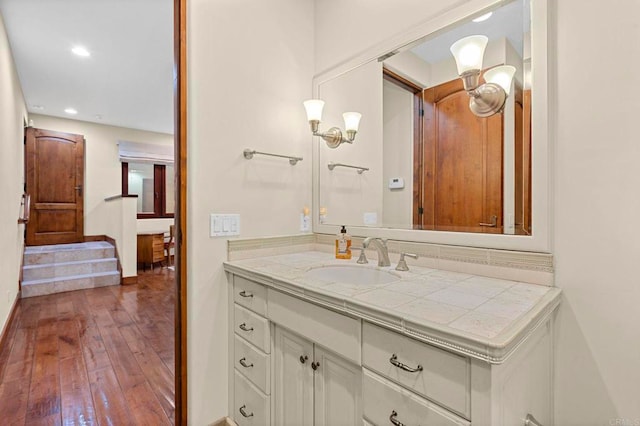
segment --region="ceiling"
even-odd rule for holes
[[[3,17],[29,112],[162,133],[173,133],[173,1],[166,0],[0,0],[0,12]],[[79,57],[70,50],[79,45],[89,50],[91,57]],[[78,111],[77,115],[70,115],[64,112],[67,107]]]
[[[448,29],[412,48],[411,51],[428,63],[436,63],[453,58],[449,47],[456,41],[464,37],[476,34],[486,35],[490,41],[506,37],[522,58],[523,54],[523,36],[530,31],[530,25],[529,0],[516,0],[494,10],[490,18],[481,22],[475,22],[469,21],[457,24],[452,28]]]

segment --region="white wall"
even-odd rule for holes
[[[3,21],[0,14],[0,196],[2,200],[0,204],[0,222],[2,226],[2,242],[0,246],[0,331],[3,329],[18,291],[19,272],[23,247],[23,238],[24,226],[16,224],[20,213],[20,202],[23,191],[24,161],[23,138],[24,125],[27,113],[23,95],[13,60]]]
[[[413,186],[414,98],[414,94],[402,88],[395,84],[385,80],[383,84],[383,175],[382,183],[383,199],[383,214],[382,223],[386,226],[408,229],[413,229]],[[388,185],[390,178],[404,178],[404,189],[389,189]]]
[[[564,0],[552,2],[549,59],[558,67],[549,71],[553,82],[551,107],[557,122],[557,136],[554,141],[555,157],[552,167],[554,232],[552,237],[556,268],[556,285],[564,291],[564,298],[556,326],[555,407],[557,425],[619,425],[640,423],[640,398],[637,393],[640,380],[640,328],[637,315],[640,293],[638,261],[640,257],[640,227],[636,226],[640,213],[640,143],[638,139],[637,114],[640,95],[640,75],[636,70],[640,64],[640,50],[633,46],[633,40],[640,40],[640,27],[637,22],[640,11],[638,0],[616,0],[612,2]],[[400,8],[396,2],[375,1],[365,7],[357,0],[318,0],[316,20],[317,71],[324,70],[428,18],[429,13],[446,6],[444,1],[405,0]],[[409,8],[416,13],[399,15],[395,12]],[[596,94],[591,89],[595,83],[602,85]],[[335,25],[348,31],[332,32]],[[625,66],[612,67],[617,62]]]
[[[557,134],[554,171],[554,217],[553,250],[556,262],[556,283],[564,291],[564,301],[558,318],[556,344],[556,425],[616,424],[640,424],[640,322],[638,318],[640,299],[640,229],[637,225],[640,217],[640,140],[637,126],[640,92],[640,75],[635,71],[640,65],[640,49],[636,46],[640,36],[640,4],[637,0],[593,1],[557,1],[551,14],[556,20],[557,41],[551,43],[552,58],[557,62]],[[595,99],[602,106],[597,108],[586,97],[585,88],[593,87],[594,81],[601,86]],[[627,419],[629,423],[615,423],[616,418]]]
[[[119,160],[117,141],[122,140],[134,142],[168,145],[173,145],[173,135],[138,130],[42,115],[31,114],[29,119],[33,119],[35,127],[44,129],[84,135],[86,140],[85,147],[85,194],[84,217],[85,235],[106,235],[105,224],[109,218],[104,199],[121,193],[121,164]],[[172,220],[160,219],[140,219],[137,227],[142,231],[163,231],[168,232],[168,224]]]
[[[246,0],[242,1],[190,0],[188,14],[189,143],[188,148],[188,319],[189,423],[195,425],[204,425],[228,414],[228,336],[227,283],[222,264],[226,257],[226,238],[209,238],[209,213],[240,213],[242,237],[299,233],[300,213],[305,206],[311,207],[311,165],[312,141],[302,102],[311,97],[313,70],[313,0]],[[305,157],[294,167],[285,160],[258,156],[250,160],[243,159],[244,148]]]
[[[320,207],[327,208],[326,223],[334,225],[337,234],[340,225],[364,225],[364,213],[376,213],[377,223],[382,219],[383,195],[382,181],[383,175],[382,146],[382,103],[382,64],[378,62],[369,63],[320,85],[318,96],[325,101],[325,106],[320,131],[325,131],[334,126],[344,129],[343,112],[356,111],[362,114],[359,129],[353,144],[345,143],[334,149],[327,147],[326,143],[318,138],[319,152]],[[333,171],[328,169],[328,163],[341,163],[370,169],[361,174],[352,168],[335,167]]]
[[[103,208],[110,219],[103,223],[104,229],[104,233],[115,240],[119,258],[121,264],[123,277],[135,277],[137,274],[137,250],[136,213],[136,198],[124,197],[126,198],[119,198],[106,202]]]
[[[430,87],[432,79],[431,74],[431,64],[425,61],[410,50],[407,50],[384,60],[384,67],[402,76],[417,85],[423,88]]]

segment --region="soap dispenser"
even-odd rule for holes
[[[351,259],[351,242],[352,244],[351,236],[347,232],[346,227],[343,225],[340,231],[336,236],[335,249],[335,255],[336,259]]]

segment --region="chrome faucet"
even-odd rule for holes
[[[372,242],[378,253],[378,266],[383,267],[390,266],[390,261],[388,253],[388,249],[386,244],[386,240],[372,237],[368,237],[362,242],[362,246],[365,250]]]

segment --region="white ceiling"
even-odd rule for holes
[[[429,63],[436,63],[453,58],[449,47],[458,40],[469,35],[480,34],[487,36],[490,41],[506,37],[522,58],[523,54],[523,34],[530,32],[530,25],[529,0],[516,0],[495,10],[489,19],[477,23],[470,20],[457,24],[452,28],[437,35],[412,48],[411,51]]]
[[[29,112],[163,133],[173,133],[173,1],[166,0],[0,0],[0,11],[4,20]],[[70,51],[75,45],[83,45],[92,55],[87,58],[77,56]],[[63,111],[70,107],[75,108],[79,113],[72,117]]]

